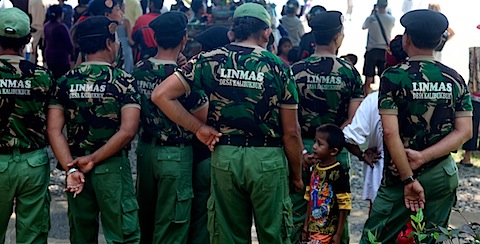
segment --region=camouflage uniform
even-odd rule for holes
[[[163,113],[151,100],[151,95],[156,86],[162,82],[165,78],[172,74],[177,66],[175,62],[150,58],[139,62],[132,74],[137,80],[142,99],[141,122],[140,140],[137,150],[137,165],[138,169],[137,182],[137,196],[140,207],[139,216],[142,232],[142,243],[186,243],[190,221],[190,212],[193,195],[192,182],[192,149],[191,145],[192,133],[168,119]],[[179,100],[185,108],[192,112],[207,105],[207,99],[204,93],[191,93],[188,97],[182,96]]]
[[[363,93],[361,77],[354,67],[344,60],[336,57],[335,55],[319,55],[315,54],[293,65],[292,70],[298,87],[300,100],[299,113],[299,122],[301,127],[302,137],[307,150],[311,151],[317,127],[323,124],[331,123],[340,126],[348,119],[348,107],[350,102],[363,100]],[[299,238],[303,227],[303,219],[305,218],[307,209],[307,202],[303,198],[303,193],[290,194],[294,205],[294,220],[297,232],[295,238]],[[350,157],[347,150],[343,149],[337,156],[337,160],[341,163],[342,167],[348,171],[350,168]],[[308,185],[310,173],[304,171],[304,183]],[[348,235],[348,224],[345,224],[345,231]]]
[[[470,99],[470,95],[463,79],[458,73],[429,57],[410,57],[408,62],[394,66],[383,73],[381,80],[381,87],[379,97],[379,106],[380,114],[393,114],[398,116],[399,133],[405,147],[420,151],[438,142],[453,130],[455,117],[472,116],[472,105]],[[398,174],[392,171],[391,155],[385,149],[385,160],[386,166],[383,181],[373,205],[372,212],[365,226],[363,240],[367,241],[367,230],[377,234],[377,239],[387,243],[393,242],[402,227],[409,219],[410,211],[404,205],[404,186]],[[424,211],[424,215],[427,222],[426,228],[433,227],[431,223],[447,226],[451,208],[455,202],[458,179],[457,168],[449,153],[448,154],[440,158],[425,164],[414,172],[424,189],[426,201]]]
[[[175,72],[184,85],[187,93],[197,90],[204,90],[210,100],[208,123],[223,134],[212,155],[212,193],[207,205],[209,211],[208,226],[212,243],[246,243],[250,241],[250,228],[252,221],[252,210],[255,216],[259,241],[269,243],[289,243],[290,230],[292,226],[291,211],[292,204],[288,195],[288,169],[286,157],[281,144],[280,108],[293,109],[297,107],[298,100],[296,88],[289,69],[285,67],[279,58],[260,47],[234,43],[225,47],[201,54],[192,60],[179,72]]]
[[[2,55],[0,59],[0,207],[0,242],[4,241],[8,223],[13,210],[14,199],[16,199],[16,239],[18,243],[46,243],[50,226],[49,210],[50,206],[50,195],[48,191],[50,169],[45,148],[46,144],[46,110],[52,87],[53,76],[51,72],[26,60],[20,56]]]
[[[49,107],[64,110],[70,152],[74,158],[92,153],[102,146],[119,130],[121,121],[120,115],[122,109],[131,107],[140,108],[140,96],[137,90],[134,78],[124,71],[102,62],[84,62],[57,81],[57,87]],[[74,198],[72,193],[68,193],[70,233],[70,242],[75,243],[96,243],[98,239],[98,215],[101,211],[101,221],[107,243],[115,243],[138,242],[140,238],[140,232],[137,213],[139,208],[135,197],[130,166],[127,156],[127,150],[123,149],[110,158],[96,165],[91,172],[85,174],[85,185],[81,194]]]

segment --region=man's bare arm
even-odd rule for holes
[[[71,162],[73,158],[70,151],[67,140],[62,132],[63,126],[64,128],[65,122],[64,111],[60,109],[54,108],[49,108],[47,118],[47,132],[50,144],[55,155],[60,164],[64,170],[68,171],[70,167],[66,165]]]
[[[303,189],[302,172],[302,153],[303,145],[301,139],[300,128],[297,117],[297,109],[287,109],[281,108],[280,111],[282,127],[284,133],[283,137],[283,141],[285,148],[285,152],[292,174],[292,181],[297,191]]]
[[[156,88],[152,94],[152,100],[172,121],[193,132],[201,142],[209,146],[209,149],[213,151],[215,143],[218,142],[218,139],[222,135],[212,128],[206,125],[201,121],[186,110],[177,99],[179,97],[186,92],[186,88],[179,78],[175,75],[171,75],[159,85]]]
[[[421,151],[417,151],[410,149],[405,149],[411,166],[414,170],[418,168],[423,164],[427,163],[438,158],[448,154],[453,151],[458,149],[462,144],[472,137],[472,117],[459,117],[455,119],[454,125],[454,129],[445,137],[435,144]]]

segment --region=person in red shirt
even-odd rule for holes
[[[132,38],[135,43],[135,62],[144,59],[151,57],[155,55],[157,51],[157,44],[154,37],[154,32],[149,26],[150,22],[161,14],[161,10],[163,6],[164,0],[150,0],[149,7],[150,12],[143,15],[138,18],[132,30]]]

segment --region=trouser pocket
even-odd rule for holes
[[[214,197],[210,196],[207,202],[208,216],[207,228],[210,235],[210,238],[212,242],[219,236],[218,229],[218,223],[216,218],[215,207],[215,201]]]
[[[190,217],[191,209],[191,205],[193,196],[193,192],[192,188],[187,188],[189,189],[185,189],[177,190],[177,200],[175,204],[175,213],[173,221],[175,223],[185,223],[189,221]]]
[[[138,212],[139,207],[136,198],[131,198],[133,199],[127,199],[122,202],[122,231],[124,235],[128,235],[138,230],[139,227]]]
[[[282,222],[282,234],[284,238],[290,238],[293,232],[294,227],[292,213],[292,209],[293,205],[289,196],[283,200]]]

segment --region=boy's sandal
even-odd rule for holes
[[[470,162],[471,163],[464,163],[462,159],[459,163],[459,164],[464,166],[467,167],[471,167],[474,165]]]

